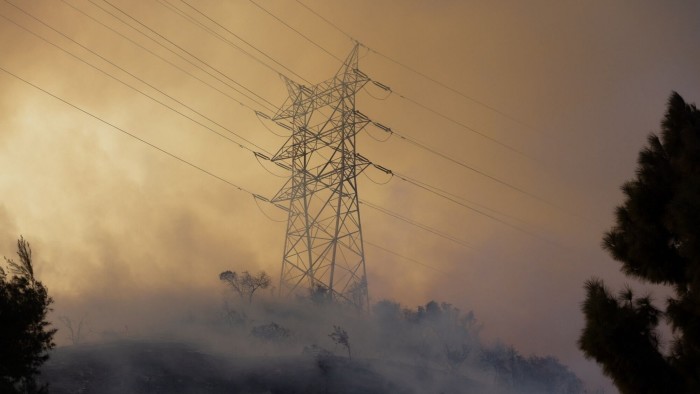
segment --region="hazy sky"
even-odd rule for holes
[[[609,1],[302,1],[365,45],[361,49],[360,70],[394,90],[392,96],[371,84],[357,96],[357,108],[371,118],[513,187],[508,187],[393,137],[385,142],[381,130],[371,127],[358,136],[358,151],[374,162],[464,198],[510,226],[430,194],[403,181],[388,176],[372,168],[359,178],[359,197],[470,243],[469,249],[367,208],[361,212],[365,239],[435,268],[428,268],[366,245],[366,259],[371,300],[390,298],[413,306],[435,298],[475,312],[484,325],[484,336],[514,344],[522,353],[554,354],[593,387],[608,386],[595,364],[585,361],[575,346],[582,324],[583,281],[594,275],[605,278],[613,289],[626,282],[615,263],[599,249],[600,240],[622,198],[619,186],[633,175],[637,154],[649,133],[657,130],[672,89],[691,102],[700,102],[700,4],[695,2]],[[266,204],[258,206],[248,194],[168,156],[0,71],[0,253],[10,256],[20,233],[32,243],[37,257],[36,270],[62,309],[86,299],[114,299],[128,310],[157,293],[202,294],[220,291],[217,274],[225,269],[279,272],[285,227],[285,213]],[[100,118],[245,189],[270,197],[284,184],[285,171],[268,163],[259,164],[233,132],[273,154],[285,141],[283,128],[260,122],[248,107],[269,112],[220,82],[234,80],[278,107],[284,103],[287,89],[279,75],[171,10],[174,5],[279,71],[291,74],[177,0],[149,1],[107,0],[135,19],[130,19],[103,1],[13,1],[45,26],[9,3],[0,3],[0,67]],[[341,63],[304,39],[247,0],[190,2],[198,9],[313,84],[332,77]],[[341,59],[353,48],[351,40],[294,1],[267,1],[258,3]],[[139,22],[176,44],[217,70],[206,73],[127,26],[114,16],[149,33]],[[466,99],[390,61],[376,52],[405,63],[473,99]],[[398,96],[411,98],[474,130],[461,127]],[[82,11],[161,57],[154,55],[77,11]],[[239,143],[232,143],[171,109],[174,109]],[[54,28],[113,63],[108,63],[50,28]],[[171,107],[167,108],[105,74],[118,79]]]

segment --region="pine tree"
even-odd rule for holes
[[[17,241],[19,262],[5,258],[11,277],[0,266],[0,393],[47,393],[47,387],[38,385],[35,379],[40,367],[48,358],[47,352],[54,347],[53,336],[56,330],[48,328],[49,324],[46,320],[46,314],[50,311],[49,306],[53,301],[43,284],[35,279],[32,262],[32,255],[29,243],[22,238]]]
[[[639,154],[636,177],[622,186],[625,197],[624,203],[616,209],[616,224],[604,235],[603,246],[615,260],[621,263],[623,273],[643,282],[672,286],[674,295],[667,299],[665,312],[653,306],[650,297],[636,297],[629,288],[622,290],[617,297],[613,296],[600,279],[591,279],[586,284],[587,297],[582,308],[587,323],[579,340],[579,346],[588,357],[596,360],[622,393],[700,393],[700,111],[693,105],[687,105],[681,96],[674,92],[670,97],[660,137],[653,134],[648,137],[648,145]],[[663,354],[660,349],[657,329],[660,318],[666,318],[673,330],[674,338],[670,354]]]

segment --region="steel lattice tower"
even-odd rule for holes
[[[285,79],[290,97],[272,120],[291,123],[292,135],[271,160],[291,169],[291,177],[272,199],[274,203],[289,202],[288,217],[280,281],[280,295],[289,295],[301,288],[320,290],[334,299],[347,302],[367,311],[369,305],[364,252],[356,177],[371,163],[356,152],[356,135],[369,123],[369,119],[355,109],[355,94],[370,80],[357,69],[359,45],[356,45],[336,75],[328,81],[309,87]]]

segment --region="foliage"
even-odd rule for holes
[[[256,290],[261,289],[265,289],[269,287],[271,283],[271,277],[266,272],[262,271],[257,275],[253,276],[248,271],[244,271],[240,276],[236,272],[228,271],[220,273],[219,278],[230,286],[242,299],[246,299],[250,305],[252,302],[253,296]]]
[[[352,283],[349,287],[346,294],[349,298],[348,300],[350,304],[356,307],[361,310],[367,307],[364,303],[367,299],[367,292],[368,288],[366,276],[363,276],[360,280]]]
[[[446,344],[444,346],[446,359],[448,364],[449,369],[452,371],[457,371],[462,364],[467,358],[471,350],[469,346],[465,344],[453,348]]]
[[[227,324],[231,326],[236,327],[244,326],[248,320],[247,314],[243,311],[239,311],[231,307],[227,301],[224,301],[223,312],[223,319]]]
[[[40,367],[48,358],[47,352],[54,347],[53,338],[56,330],[48,328],[49,324],[46,320],[46,315],[50,310],[49,306],[53,301],[43,284],[34,277],[30,244],[21,237],[17,242],[17,254],[20,262],[5,258],[6,263],[11,273],[10,277],[0,266],[0,393],[47,393],[47,388],[38,386],[35,379]]]
[[[335,345],[340,345],[344,346],[347,350],[348,354],[348,358],[352,358],[351,355],[351,349],[349,341],[349,336],[345,330],[342,327],[334,325],[334,331],[328,336],[337,344]]]
[[[524,357],[511,346],[498,344],[492,347],[482,349],[479,360],[483,368],[493,373],[496,383],[503,387],[520,392],[551,393],[580,393],[584,391],[582,382],[554,357],[540,357],[536,356]]]
[[[402,308],[400,304],[385,300],[375,304],[373,312],[374,320],[378,326],[378,338],[380,342],[374,347],[386,349],[388,354],[401,354],[415,360],[422,366],[422,370],[428,370],[433,366],[444,367],[453,377],[460,376],[466,366],[476,367],[491,376],[495,384],[506,392],[569,393],[583,393],[583,384],[577,377],[556,359],[552,357],[523,357],[514,348],[501,345],[489,346],[482,345],[479,337],[481,326],[472,312],[464,312],[450,304],[432,301],[412,309]]]
[[[324,305],[329,304],[332,300],[331,293],[329,288],[323,285],[318,283],[314,283],[308,290],[309,294],[308,297],[310,301],[314,304],[319,305]]]
[[[600,279],[591,279],[586,284],[587,297],[582,307],[586,320],[586,325],[579,340],[579,345],[587,357],[595,359],[623,393],[664,392],[700,392],[700,113],[694,105],[688,105],[676,92],[670,97],[660,137],[652,134],[648,139],[648,146],[640,152],[636,177],[622,186],[626,201],[616,209],[616,224],[605,234],[603,246],[621,265],[624,274],[646,282],[673,286],[674,296],[667,300],[665,313],[652,306],[650,297],[637,297],[628,289],[622,291],[618,297],[613,297]],[[673,328],[674,340],[670,356],[661,352],[656,328],[661,317],[665,317]]]
[[[282,342],[290,337],[290,330],[279,325],[277,323],[271,322],[271,323],[254,327],[251,331],[251,335],[257,338],[272,342]]]

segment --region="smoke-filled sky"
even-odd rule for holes
[[[657,130],[672,89],[691,102],[700,101],[700,4],[692,2],[610,1],[582,2],[540,1],[302,1],[361,43],[359,68],[372,79],[392,88],[392,95],[371,83],[357,95],[357,108],[372,119],[465,165],[461,166],[399,138],[370,126],[358,136],[358,151],[375,163],[463,199],[481,214],[370,167],[358,180],[360,198],[468,243],[468,248],[363,205],[361,214],[365,240],[395,253],[366,244],[366,260],[371,300],[390,298],[411,306],[438,299],[475,312],[488,338],[514,344],[522,353],[552,354],[571,367],[591,387],[610,387],[595,364],[584,360],[575,344],[582,325],[583,282],[593,275],[605,278],[613,289],[626,283],[617,266],[600,248],[601,234],[611,225],[614,207],[623,200],[619,186],[634,174],[636,156],[649,133]],[[180,299],[221,292],[218,274],[225,269],[279,272],[285,231],[285,212],[252,198],[247,190],[270,198],[284,184],[285,170],[255,157],[239,145],[274,154],[290,132],[256,116],[250,108],[270,114],[288,98],[282,73],[299,82],[315,84],[332,77],[354,45],[350,39],[296,1],[263,1],[257,3],[315,42],[309,42],[249,0],[188,2],[221,26],[179,1],[59,0],[0,2],[0,209],[0,253],[10,257],[20,233],[33,244],[38,275],[49,288],[58,309],[90,315],[85,305],[120,305],[127,319],[139,319],[154,294],[176,294]],[[236,188],[131,137],[125,131],[245,190]],[[23,82],[18,77],[82,109],[95,118]],[[451,88],[447,89],[398,64],[404,64]],[[197,58],[175,56],[183,49]]]

